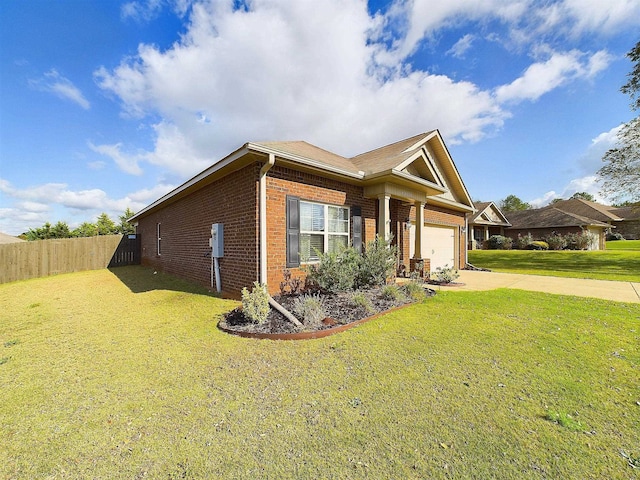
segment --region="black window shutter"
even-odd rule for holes
[[[299,205],[299,197],[287,196],[286,199],[286,226],[287,230],[286,247],[286,268],[296,267],[300,266],[299,253],[300,212]]]
[[[358,253],[362,253],[362,225],[361,206],[351,206],[352,222],[352,243],[353,247]]]

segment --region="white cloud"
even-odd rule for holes
[[[619,125],[606,132],[601,133],[591,140],[591,143],[582,156],[578,159],[578,163],[582,170],[587,173],[592,173],[598,170],[603,165],[602,160],[603,155],[610,149],[614,147],[618,141],[618,135],[623,125]]]
[[[188,29],[180,41],[164,52],[151,45],[141,45],[135,58],[126,58],[114,70],[98,69],[94,76],[100,87],[117,95],[128,115],[141,116],[159,114],[163,120],[155,124],[156,148],[142,159],[186,176],[195,173],[249,140],[304,139],[345,155],[354,154],[406,136],[439,127],[448,141],[475,140],[500,127],[509,114],[501,109],[491,94],[468,82],[457,82],[443,75],[387,67],[377,62],[385,44],[371,41],[371,35],[379,26],[379,17],[370,17],[363,2],[355,1],[291,2],[256,0],[249,11],[233,9],[230,1],[193,5]],[[130,157],[128,165],[137,164]]]
[[[457,58],[464,58],[465,53],[472,47],[472,44],[475,39],[475,35],[470,34],[466,34],[458,40],[446,53],[451,55]]]
[[[108,157],[111,158],[122,171],[134,175],[141,175],[143,172],[138,163],[145,158],[145,154],[127,154],[122,152],[122,144],[119,143],[110,145],[105,144],[101,145],[95,145],[91,142],[88,143],[89,148],[95,152]]]
[[[523,100],[536,100],[541,96],[570,81],[580,78],[590,78],[607,67],[612,57],[604,51],[597,52],[584,60],[585,54],[576,50],[562,53],[553,52],[547,60],[530,65],[521,76],[509,84],[498,87],[495,92],[497,100],[501,103],[508,102],[517,102]]]
[[[44,76],[39,79],[29,81],[29,84],[34,88],[38,90],[52,93],[60,98],[74,102],[82,108],[86,110],[90,109],[90,103],[84,96],[80,90],[68,79],[62,76],[54,69],[52,69],[44,74]]]
[[[6,199],[14,199],[13,204],[0,209],[0,231],[17,236],[31,228],[39,227],[46,222],[54,223],[58,221],[66,221],[72,229],[85,221],[93,221],[100,213],[105,212],[115,220],[128,208],[138,211],[159,197],[174,189],[174,185],[159,183],[151,189],[143,189],[129,194],[121,198],[110,198],[106,192],[100,189],[93,189],[73,191],[64,183],[50,183],[23,188],[17,188],[6,180],[0,178],[0,191],[3,195],[6,203]]]

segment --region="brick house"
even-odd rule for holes
[[[494,235],[505,235],[505,228],[510,227],[511,225],[499,207],[493,202],[475,202],[476,212],[469,215],[468,224],[468,248],[472,250],[479,249],[483,247],[484,242]]]
[[[130,219],[141,237],[142,263],[213,288],[215,283],[209,244],[212,224],[223,224],[224,233],[223,257],[219,259],[221,290],[229,296],[238,296],[240,290],[256,281],[266,283],[271,293],[277,292],[285,269],[290,269],[294,276],[304,276],[304,265],[317,260],[316,250],[329,251],[350,244],[360,250],[377,235],[392,239],[399,249],[398,268],[409,271],[416,261],[423,260],[427,271],[446,265],[463,268],[466,262],[466,214],[474,210],[473,203],[438,130],[418,135],[354,157],[346,158],[302,141],[247,143],[210,167],[143,209]]]

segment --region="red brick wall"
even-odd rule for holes
[[[258,262],[258,177],[261,164],[255,163],[231,174],[141,219],[137,231],[142,237],[142,263],[211,288],[211,257],[204,255],[211,251],[209,243],[211,223],[224,223],[224,257],[220,259],[221,282],[223,291],[236,295],[245,286],[250,286],[259,277]],[[156,224],[161,222],[161,256],[156,255]]]
[[[286,267],[286,195],[292,195],[304,200],[350,207],[359,205],[362,209],[363,227],[363,244],[374,239],[376,231],[377,200],[364,198],[362,187],[357,186],[278,166],[277,161],[275,166],[268,172],[267,185],[267,237],[268,247],[267,276],[270,293],[275,293],[279,291],[279,285],[283,278],[283,271]],[[304,278],[304,272],[302,268],[291,269],[293,277]]]

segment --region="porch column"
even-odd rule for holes
[[[390,195],[383,194],[378,196],[378,207],[379,212],[378,221],[378,235],[388,241],[390,238],[390,226],[391,222],[390,217]]]
[[[424,253],[422,250],[422,237],[424,225],[424,202],[415,201],[416,221],[415,237],[414,252],[414,258],[419,259],[424,258]]]
[[[485,225],[484,228],[484,240],[488,240],[489,238],[489,230],[488,226]]]

